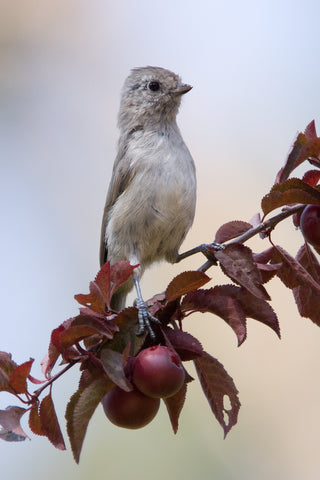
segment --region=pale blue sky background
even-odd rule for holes
[[[195,88],[184,97],[178,124],[196,161],[199,186],[196,221],[183,247],[187,248],[211,239],[221,223],[234,219],[248,220],[259,208],[260,197],[268,191],[296,133],[314,119],[320,131],[320,93],[319,31],[320,3],[316,1],[191,1],[67,0],[2,0],[0,6],[0,263],[1,321],[0,349],[12,352],[17,363],[35,357],[35,375],[40,374],[39,364],[46,351],[50,330],[78,311],[72,295],[86,292],[97,270],[101,214],[116,148],[117,137],[116,120],[121,86],[131,67],[150,64],[171,68]],[[136,433],[116,428],[107,422],[99,408],[90,425],[79,468],[73,462],[71,452],[59,453],[42,437],[18,445],[0,443],[1,473],[4,478],[54,479],[59,478],[96,479],[181,479],[222,480],[317,479],[319,470],[319,358],[320,330],[309,321],[299,318],[290,292],[275,281],[269,287],[282,327],[282,342],[264,326],[248,321],[248,341],[237,350],[234,334],[219,319],[201,315],[189,319],[185,326],[199,337],[206,349],[223,363],[236,382],[242,404],[238,424],[225,441],[195,381],[191,386],[178,435],[173,437],[164,409],[151,425]],[[199,256],[179,266],[159,265],[146,274],[143,285],[146,298],[163,289],[174,274],[185,268],[197,268],[202,260]],[[70,371],[53,389],[62,425],[66,401],[77,385],[78,371]],[[274,238],[294,254],[302,240],[289,221]],[[213,269],[209,274],[218,282],[226,281]],[[259,240],[250,244],[260,251],[267,246]],[[5,407],[9,398],[0,396],[0,408]]]

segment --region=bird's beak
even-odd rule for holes
[[[193,87],[191,85],[185,84],[181,84],[181,83],[171,92],[175,95],[182,95],[186,93],[192,89]]]

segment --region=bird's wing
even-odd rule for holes
[[[105,240],[105,236],[110,208],[114,205],[118,198],[127,188],[135,174],[125,149],[120,149],[115,161],[107,195],[102,221],[100,245],[100,267],[107,261],[107,248]]]

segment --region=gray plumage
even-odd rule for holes
[[[145,67],[132,70],[123,87],[118,122],[120,133],[117,156],[114,163],[112,176],[108,191],[103,217],[101,234],[100,261],[101,265],[108,260],[112,263],[122,260],[129,260],[131,264],[140,264],[140,269],[136,274],[139,278],[147,266],[156,261],[164,259],[172,263],[177,259],[179,248],[193,222],[196,202],[196,179],[194,162],[177,126],[176,119],[182,95],[192,88],[188,85],[182,84],[178,75],[159,67]],[[113,299],[112,308],[119,310],[124,307],[126,294],[132,289],[133,282],[129,281],[118,289]]]

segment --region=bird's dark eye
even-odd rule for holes
[[[148,88],[152,91],[158,91],[160,87],[160,85],[158,81],[151,81],[150,83],[149,81]]]

